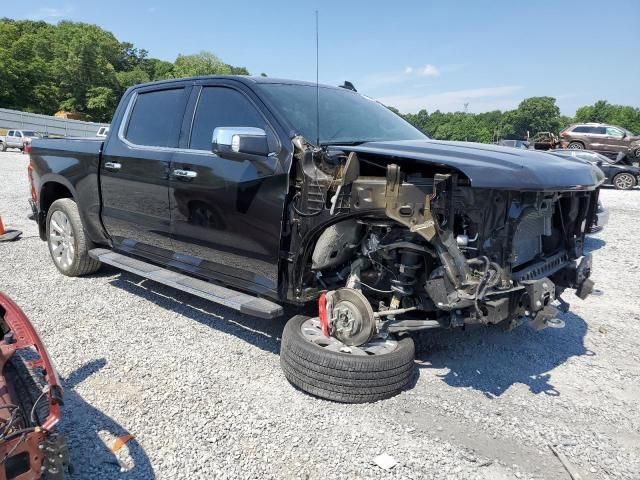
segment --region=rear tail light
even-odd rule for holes
[[[560,137],[565,138],[568,136],[568,132],[564,131],[563,131],[561,132],[560,133]]]
[[[33,168],[31,163],[29,163],[28,168],[28,175],[30,186],[32,202],[37,203],[38,199],[37,193],[33,176]]]

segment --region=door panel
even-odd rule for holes
[[[213,129],[218,126],[238,126],[263,128],[275,137],[264,117],[245,94],[230,88],[219,86],[206,86],[199,94],[199,102],[194,117],[194,123],[188,148],[176,153],[172,160],[171,171],[182,170],[193,172],[190,177],[170,176],[171,231],[176,257],[215,278],[222,278],[225,282],[267,294],[275,294],[278,282],[278,268],[281,226],[288,177],[275,154],[259,159],[232,160],[224,159],[210,152]],[[273,138],[271,144],[278,145]]]
[[[176,258],[210,272],[213,276],[217,273],[253,283],[266,289],[275,290],[277,286],[277,272],[282,214],[287,177],[281,169],[277,158],[269,157],[259,161],[226,160],[211,154],[176,153],[172,163],[172,170],[180,169],[195,172],[198,176],[188,179],[172,176],[170,181],[171,231]]]
[[[131,100],[129,106],[130,115],[121,122],[123,126],[117,135],[113,135],[105,149],[101,163],[100,178],[103,207],[102,212],[103,222],[116,247],[137,254],[169,257],[173,254],[170,236],[169,171],[171,160],[177,147],[187,94],[183,87],[137,93]]]
[[[606,149],[610,152],[615,153],[622,152],[626,152],[628,149],[628,141],[624,139],[624,132],[614,127],[606,127],[607,145]]]

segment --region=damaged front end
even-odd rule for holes
[[[303,303],[321,297],[320,319],[326,332],[347,345],[362,345],[376,336],[441,327],[459,327],[470,324],[499,324],[512,328],[525,320],[537,329],[563,326],[557,318],[558,309],[569,308],[560,295],[567,289],[572,289],[584,300],[592,291],[590,254],[584,255],[584,236],[597,207],[599,178],[590,185],[576,185],[569,188],[521,188],[475,187],[470,176],[450,165],[412,159],[354,147],[316,148],[299,137],[294,139],[297,160],[288,215],[291,226],[288,263],[283,281],[288,299]]]
[[[68,450],[63,437],[53,431],[59,421],[62,402],[62,388],[47,352],[35,329],[20,308],[4,294],[0,292],[0,326],[2,330],[2,339],[0,343],[0,365],[2,372],[0,380],[0,457],[2,465],[0,469],[0,480],[11,479],[63,479],[69,465]]]

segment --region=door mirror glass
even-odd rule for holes
[[[267,135],[264,129],[253,127],[216,127],[213,132],[212,143],[212,152],[224,158],[239,159],[244,160],[249,155],[265,157],[269,154],[269,149]]]

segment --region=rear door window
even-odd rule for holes
[[[190,144],[191,149],[211,151],[213,130],[217,127],[255,127],[267,130],[266,121],[253,104],[243,93],[228,87],[204,87],[201,92],[193,123]]]
[[[179,134],[184,112],[185,102],[185,88],[170,89],[145,92],[138,94],[129,118],[125,136],[128,141],[137,145],[163,147],[177,147]]]
[[[605,135],[606,131],[605,127],[591,127],[592,131],[590,132],[593,134]]]

